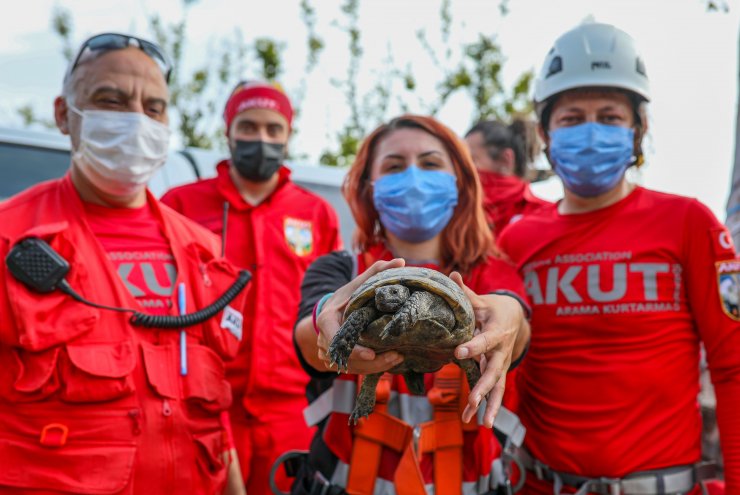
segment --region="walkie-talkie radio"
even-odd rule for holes
[[[36,237],[29,237],[14,245],[6,257],[6,264],[11,274],[28,288],[40,293],[49,293],[58,289],[81,303],[101,309],[132,313],[130,321],[133,326],[176,329],[196,325],[217,314],[243,290],[251,279],[251,273],[246,270],[241,270],[235,282],[212,304],[196,312],[177,316],[165,315],[153,315],[142,313],[130,308],[119,308],[97,304],[85,299],[71,288],[65,278],[70,269],[69,263],[63,258],[45,241]]]

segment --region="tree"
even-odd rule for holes
[[[188,9],[198,0],[183,0],[183,18],[177,22],[166,24],[157,14],[149,19],[149,27],[155,40],[170,55],[174,66],[169,85],[171,97],[170,105],[174,110],[177,131],[183,146],[209,149],[223,145],[223,132],[221,128],[220,112],[223,98],[250,68],[254,77],[271,81],[276,80],[282,73],[282,52],[284,45],[268,38],[258,38],[251,45],[244,41],[241,31],[237,29],[231,34],[220,39],[212,57],[202,66],[186,74],[183,63],[187,45],[187,29]],[[74,30],[72,14],[66,9],[58,7],[52,13],[51,26],[62,42],[62,54],[69,62],[74,55],[72,42]],[[25,105],[17,110],[26,126],[37,122],[48,127],[54,127],[53,122],[46,122],[36,116],[31,105]]]
[[[417,32],[417,39],[441,75],[441,81],[437,85],[437,96],[433,101],[420,103],[429,115],[436,115],[454,94],[461,92],[467,94],[474,104],[475,111],[471,119],[471,124],[484,119],[505,119],[514,115],[525,115],[532,112],[529,91],[534,75],[532,71],[526,72],[519,77],[512,88],[507,91],[504,87],[501,73],[505,60],[500,47],[493,36],[479,35],[477,41],[461,46],[459,52],[453,49],[450,40],[453,23],[450,0],[442,0],[439,14],[441,23],[439,46],[433,46],[424,29]],[[386,67],[374,87],[360,99],[357,84],[357,76],[362,57],[361,34],[358,27],[359,0],[345,0],[342,10],[347,20],[343,29],[348,35],[350,60],[345,80],[334,82],[343,92],[350,111],[350,116],[340,131],[335,134],[337,146],[322,153],[320,162],[329,165],[342,166],[351,164],[362,139],[369,129],[387,118],[392,94],[396,96],[399,109],[404,112],[409,110],[406,100],[415,96],[417,85],[411,66],[399,71],[390,52],[384,63]],[[505,1],[499,4],[502,14],[506,13],[507,5]],[[444,53],[441,60],[436,53]]]
[[[416,110],[436,115],[454,94],[463,93],[473,102],[475,110],[470,123],[485,118],[504,118],[510,114],[531,112],[528,96],[532,73],[528,72],[520,76],[512,88],[507,90],[501,80],[501,72],[505,61],[495,37],[480,34],[476,41],[454,49],[450,40],[450,33],[455,25],[452,18],[449,0],[441,0],[440,16],[442,35],[435,48],[423,30],[416,34],[422,48],[433,61],[439,72],[436,95],[429,101],[422,101],[412,65],[399,66],[389,46],[385,58],[375,72],[375,81],[368,90],[360,90],[358,78],[364,62],[363,38],[359,25],[360,0],[343,0],[339,18],[333,24],[346,34],[348,41],[349,61],[345,75],[331,80],[332,85],[341,92],[349,112],[347,120],[328,140],[337,144],[324,148],[319,161],[326,165],[345,166],[351,163],[363,137],[380,122],[388,118],[390,112],[404,112],[410,109],[409,102],[417,102]],[[183,146],[211,148],[224,146],[221,113],[224,98],[245,73],[271,82],[283,76],[283,55],[286,45],[271,38],[246,40],[239,29],[218,38],[210,52],[214,54],[199,68],[187,70],[184,63],[188,48],[187,31],[190,7],[198,0],[182,0],[183,16],[179,21],[167,23],[157,15],[148,20],[152,37],[172,56],[174,67],[170,82],[173,123]],[[301,105],[306,95],[306,78],[320,63],[325,44],[316,29],[317,12],[310,0],[300,0],[300,15],[306,30],[307,57],[302,77],[297,87],[288,91],[292,96],[298,125],[294,124],[293,133],[299,128]],[[68,61],[73,55],[73,20],[69,11],[59,7],[53,12],[51,24],[61,41],[63,54]],[[26,124],[38,122],[31,105],[17,109]],[[502,0],[499,6],[502,13],[506,12],[506,0]],[[437,53],[445,54],[441,60],[437,58]]]

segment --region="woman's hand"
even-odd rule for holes
[[[455,348],[455,356],[459,359],[480,359],[482,376],[470,393],[467,404],[462,416],[463,421],[468,422],[474,417],[483,398],[487,398],[486,409],[484,415],[484,425],[491,428],[502,401],[506,382],[506,374],[513,359],[522,353],[529,339],[529,326],[522,306],[515,298],[504,295],[478,295],[465,285],[459,273],[453,272],[450,278],[461,287],[473,306],[476,322],[479,332],[469,341]]]
[[[246,495],[246,489],[242,477],[237,452],[235,448],[233,448],[222,453],[222,459],[228,470],[227,473],[227,482],[222,495]]]
[[[318,344],[318,356],[324,363],[327,369],[338,371],[336,363],[332,363],[327,353],[329,345],[341,326],[343,313],[353,292],[368,279],[372,276],[386,269],[404,267],[405,260],[397,258],[390,261],[378,261],[363,273],[336,291],[324,304],[319,315],[317,315],[317,325],[319,329]],[[356,345],[352,351],[348,360],[346,372],[353,374],[372,374],[386,371],[398,365],[403,361],[403,357],[395,351],[391,351],[376,355],[374,351],[364,346]]]

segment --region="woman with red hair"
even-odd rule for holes
[[[335,252],[317,259],[306,272],[294,339],[300,360],[313,379],[308,389],[310,405],[304,415],[309,423],[320,426],[310,452],[301,464],[293,489],[293,494],[343,493],[424,494],[433,486],[436,493],[489,493],[508,482],[499,461],[501,447],[491,429],[494,423],[517,444],[522,434],[509,412],[499,409],[506,378],[505,372],[523,356],[529,337],[523,286],[512,266],[499,254],[483,214],[481,184],[466,148],[451,130],[430,117],[405,115],[380,126],[365,139],[345,180],[343,191],[357,223],[354,244],[357,253]],[[377,387],[376,411],[356,425],[348,425],[349,414],[354,405],[358,376],[386,372],[401,363],[404,356],[392,351],[380,354],[356,345],[342,375],[327,357],[328,344],[339,329],[344,308],[352,292],[369,277],[385,269],[407,265],[433,268],[449,276],[464,289],[476,312],[477,336],[455,349],[456,359],[479,358],[483,377],[470,392],[461,371],[454,364],[424,376],[426,396],[412,396],[402,376],[386,374]]]

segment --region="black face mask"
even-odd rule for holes
[[[236,140],[234,149],[232,151],[232,162],[241,176],[249,181],[258,182],[264,182],[270,179],[280,167],[284,158],[284,151],[285,145],[278,143],[267,143],[259,140],[253,141]]]

